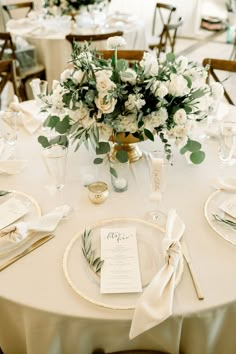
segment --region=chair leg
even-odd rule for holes
[[[4,354],[2,350],[1,351],[1,346],[0,348],[0,354]]]

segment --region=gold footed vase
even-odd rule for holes
[[[115,159],[116,153],[121,150],[127,151],[128,155],[129,163],[133,163],[141,159],[142,157],[142,152],[138,146],[138,143],[141,141],[137,138],[136,138],[131,134],[127,135],[126,137],[124,133],[120,133],[115,136],[114,136],[110,139],[113,143],[110,154],[112,159]]]

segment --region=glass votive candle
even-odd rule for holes
[[[109,196],[109,192],[107,184],[105,182],[97,181],[88,185],[88,196],[92,203],[96,204],[100,204],[104,202],[108,197]]]
[[[117,192],[123,192],[127,190],[128,189],[129,171],[129,162],[124,163],[120,162],[117,160],[114,160],[110,161],[110,167],[112,168],[114,173],[112,174],[111,175],[111,183],[114,191]]]

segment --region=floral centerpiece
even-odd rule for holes
[[[133,137],[140,141],[148,139],[156,143],[159,139],[163,144],[168,158],[170,158],[172,145],[175,144],[179,147],[181,154],[189,152],[191,161],[197,165],[204,160],[205,154],[201,149],[201,144],[190,138],[194,125],[205,116],[200,107],[203,96],[212,96],[212,90],[205,83],[207,75],[207,69],[194,62],[190,62],[184,57],[176,58],[174,54],[167,54],[164,61],[160,61],[155,54],[146,52],[140,62],[136,62],[130,68],[128,62],[122,59],[117,59],[117,48],[125,43],[123,37],[113,37],[108,40],[108,47],[114,49],[114,54],[111,60],[106,60],[95,50],[91,50],[87,43],[82,46],[74,45],[72,56],[73,69],[65,70],[61,75],[60,82],[55,82],[51,93],[43,99],[45,105],[44,110],[48,111],[49,115],[44,124],[57,132],[57,136],[50,140],[44,136],[37,138],[44,148],[55,143],[68,145],[71,141],[75,146],[75,151],[83,144],[94,149],[99,156],[93,161],[98,164],[109,158],[111,146],[110,140],[115,141],[121,144],[120,136]],[[128,159],[127,151],[120,149],[115,156],[120,161],[125,163]]]
[[[65,15],[73,13],[75,13],[82,8],[87,7],[91,5],[95,5],[100,3],[104,1],[105,0],[43,0],[43,6],[46,10],[48,15]]]

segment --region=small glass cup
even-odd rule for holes
[[[236,122],[230,121],[224,121],[220,123],[220,128],[219,133],[220,131],[219,140],[219,156],[221,161],[229,165],[234,165],[236,162]]]
[[[30,86],[31,86],[34,98],[36,100],[37,104],[41,104],[42,102],[41,97],[45,96],[47,95],[48,83],[46,80],[41,80],[35,79],[30,82]]]
[[[128,189],[129,173],[129,161],[123,163],[117,160],[111,160],[110,162],[110,166],[111,182],[113,189],[116,192],[123,192],[127,190]]]
[[[107,184],[105,182],[97,181],[98,182],[94,182],[88,185],[88,196],[92,203],[96,204],[100,204],[104,202],[108,197],[109,196],[109,192]]]
[[[57,190],[61,190],[64,188],[65,184],[66,161],[67,159],[67,147],[60,145],[56,144],[48,147],[44,149],[43,154],[44,160],[49,174],[52,178],[54,184],[57,189]]]

